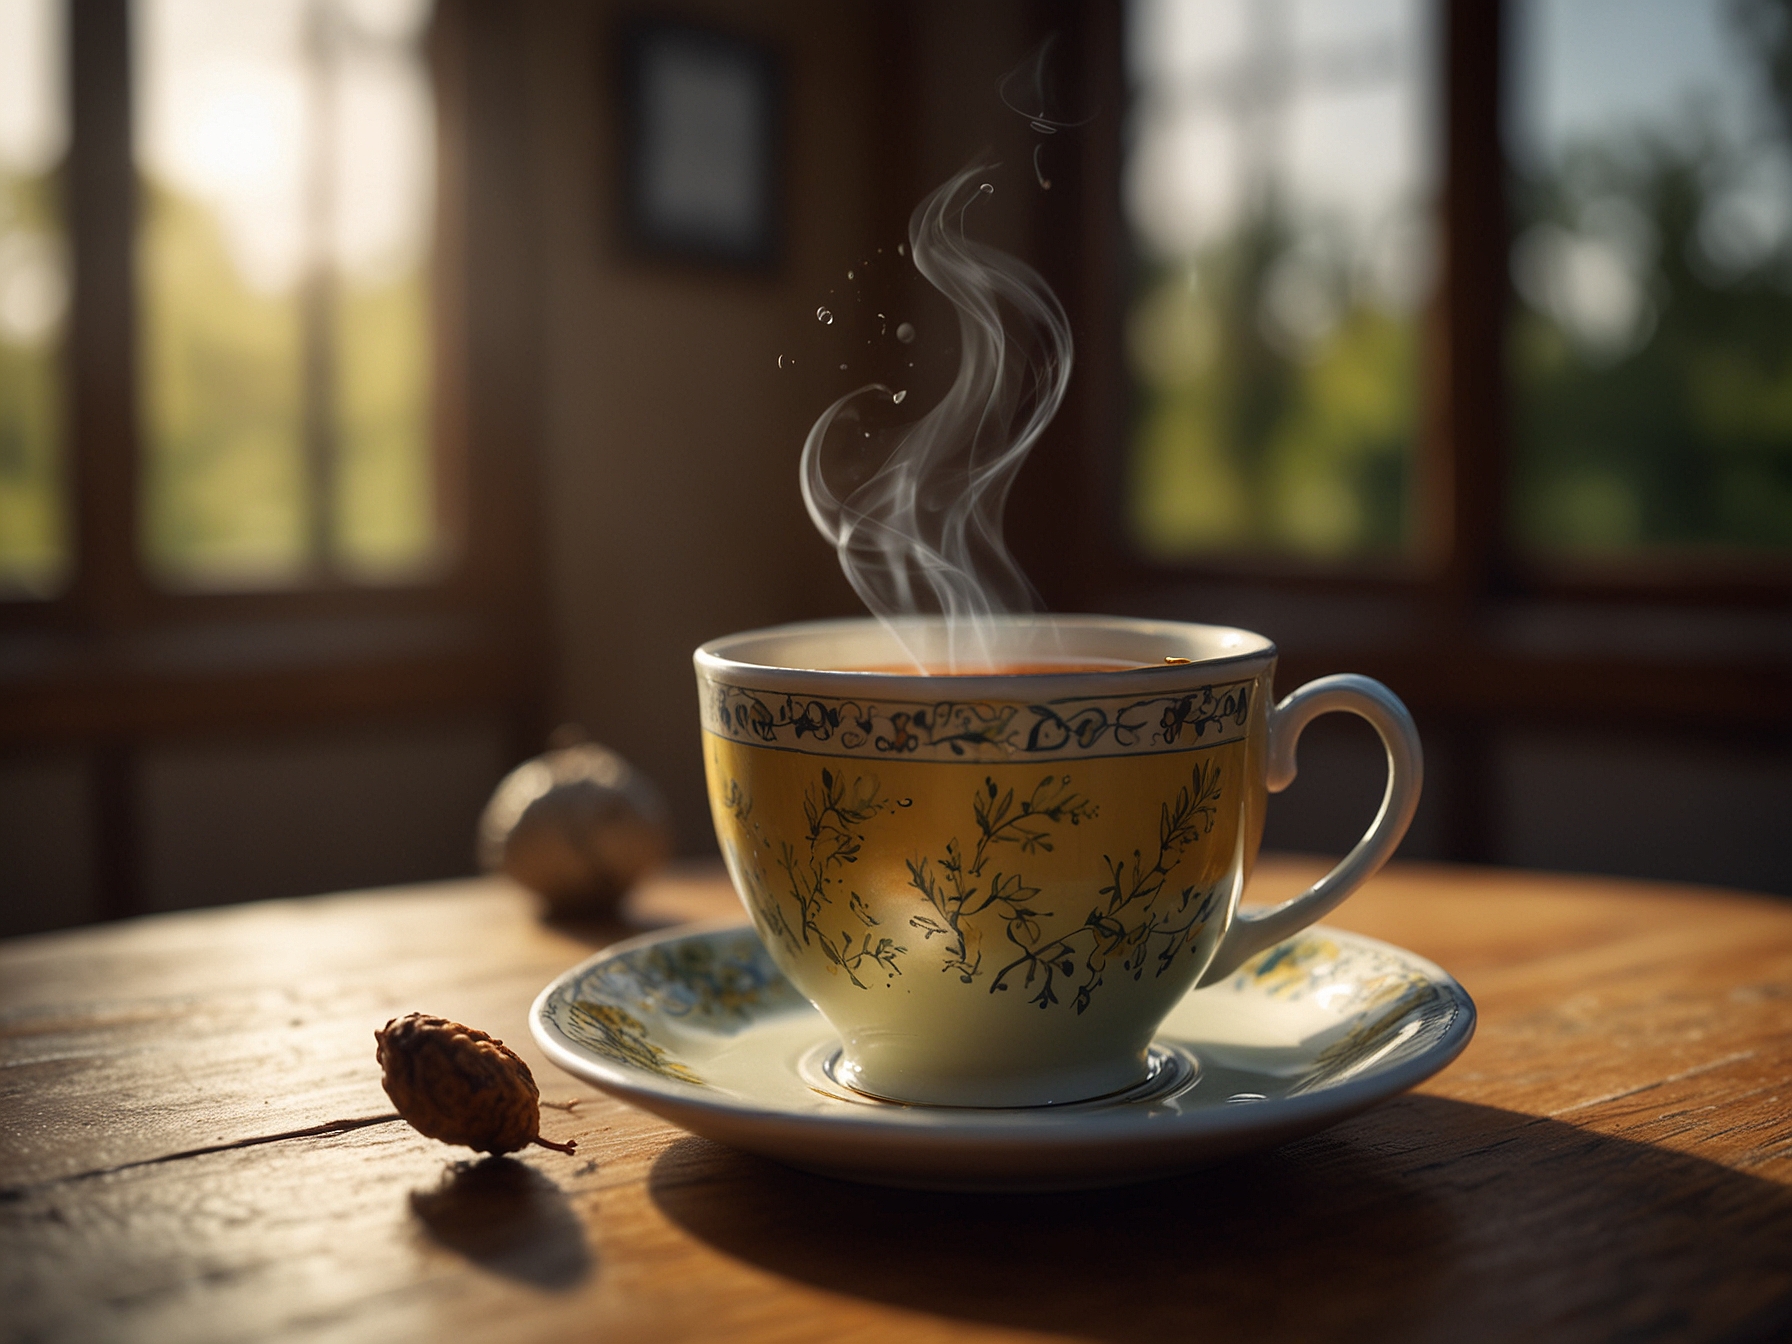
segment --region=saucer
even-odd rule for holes
[[[1039,1190],[1103,1186],[1169,1175],[1313,1133],[1417,1084],[1451,1062],[1474,1033],[1475,1009],[1467,993],[1441,969],[1414,954],[1357,934],[1316,925],[1251,960],[1225,981],[1187,994],[1157,1033],[1146,1080],[1123,1092],[1085,1102],[1026,1109],[978,1109],[904,1105],[855,1093],[835,1076],[839,1045],[827,1023],[776,968],[751,927],[693,928],[686,926],[616,944],[557,978],[538,995],[529,1019],[536,1043],[564,1070],[706,1138],[819,1174],[879,1184],[966,1190]]]

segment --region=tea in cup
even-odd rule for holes
[[[871,1096],[914,1104],[1009,1108],[1080,1101],[1122,1091],[1145,1079],[1152,1034],[1190,988],[1214,981],[1334,908],[1388,859],[1409,825],[1422,781],[1419,736],[1405,707],[1382,684],[1354,675],[1324,677],[1273,703],[1274,644],[1234,628],[1105,616],[998,618],[985,632],[984,655],[941,676],[958,634],[938,619],[818,621],[726,636],[695,652],[709,798],[720,847],[737,891],[774,962],[840,1034],[836,1080]],[[1301,896],[1260,914],[1238,908],[1261,838],[1267,795],[1293,781],[1297,740],[1307,721],[1335,709],[1367,718],[1386,746],[1390,769],[1381,808],[1363,839],[1335,869]]]

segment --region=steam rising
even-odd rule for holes
[[[1069,380],[1074,352],[1065,311],[1040,275],[1017,258],[966,237],[965,216],[990,188],[978,185],[989,165],[971,164],[922,201],[909,221],[909,249],[916,268],[956,309],[960,343],[958,375],[943,399],[918,421],[872,438],[835,429],[859,422],[861,398],[880,398],[894,405],[904,395],[874,383],[841,397],[820,416],[805,439],[800,478],[809,516],[838,553],[844,573],[869,609],[902,637],[892,618],[940,612],[948,619],[948,671],[994,658],[990,616],[1036,610],[1036,594],[1004,546],[1000,530],[1008,492],[1026,456],[1057,410]]]

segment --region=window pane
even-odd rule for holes
[[[434,463],[431,448],[429,249],[435,193],[433,103],[418,43],[426,14],[421,3],[357,4],[360,39],[346,46],[338,64],[336,282],[338,472],[333,553],[340,568],[367,578],[400,578],[432,560],[436,552]]]
[[[1792,544],[1792,121],[1792,9],[1782,0],[1525,0],[1515,8],[1515,100],[1507,137],[1514,171],[1515,238],[1510,264],[1517,297],[1509,352],[1516,398],[1516,526],[1521,546],[1554,554],[1613,555],[1665,548],[1782,548]]]
[[[394,579],[417,573],[437,554],[429,425],[429,318],[426,287],[433,192],[433,117],[419,43],[427,12],[418,0],[137,0],[139,162],[145,181],[141,266],[146,453],[145,535],[152,571],[177,584],[238,587],[298,583],[330,571],[359,578]]]
[[[62,12],[59,0],[0,0],[0,595],[45,596],[62,587],[69,573],[60,418],[60,351],[67,294],[65,248],[56,178],[67,144]]]
[[[1401,550],[1408,541],[1407,499],[1416,432],[1419,318],[1431,286],[1433,13],[1430,0],[1131,0],[1128,10],[1132,105],[1123,190],[1138,262],[1126,337],[1136,400],[1127,486],[1128,530],[1145,554],[1172,561],[1224,549],[1334,556]]]

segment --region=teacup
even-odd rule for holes
[[[919,668],[944,665],[955,635],[938,619],[899,622],[901,638],[873,619],[798,624],[722,637],[695,651],[709,797],[721,851],[749,914],[775,963],[840,1034],[836,1080],[874,1097],[920,1104],[1009,1108],[1078,1101],[1124,1090],[1145,1080],[1153,1032],[1191,987],[1214,981],[1334,908],[1386,861],[1408,827],[1422,782],[1419,737],[1405,706],[1381,683],[1355,675],[1323,677],[1272,703],[1276,647],[1261,635],[1224,627],[1101,616],[1002,619],[984,633],[1001,656],[958,675],[924,675]],[[1390,765],[1381,810],[1351,854],[1303,895],[1260,914],[1238,908],[1261,838],[1267,795],[1293,781],[1297,738],[1310,719],[1334,709],[1358,713],[1377,729]]]

